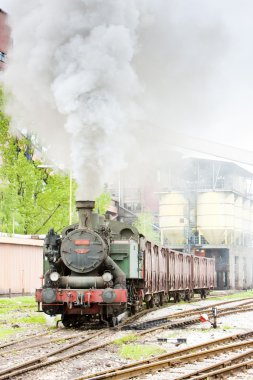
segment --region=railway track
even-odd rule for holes
[[[18,341],[13,342],[10,344],[16,346],[15,347],[11,349],[3,350],[3,346],[5,349],[6,345],[3,345],[0,349],[0,355],[3,356],[15,352],[15,353],[21,351],[32,348],[39,347],[47,346],[50,344],[76,339],[80,339],[87,338],[87,333],[79,335],[75,334],[67,335],[68,336],[62,335],[54,337],[56,334],[57,336],[56,332],[52,333],[44,333],[36,335],[34,335],[32,340],[37,342],[34,342],[30,344],[21,345],[19,344],[25,342],[23,341],[31,340],[31,337],[27,339],[22,339]],[[48,337],[42,338],[46,335],[50,335]]]
[[[143,336],[149,334],[150,334],[159,330],[164,330],[180,328],[184,328],[188,326],[196,324],[200,322],[199,318],[199,314],[194,316],[189,317],[186,313],[185,315],[181,317],[181,319],[173,321],[173,320],[167,322],[163,324],[159,324],[153,327],[141,329],[141,331],[138,331],[137,334],[139,336]],[[253,311],[253,306],[251,307],[244,307],[236,309],[232,308],[228,310],[222,312],[218,312],[220,317],[233,314],[246,312]],[[207,312],[208,316],[212,316],[212,312]]]
[[[154,318],[151,320],[144,321],[139,323],[131,324],[128,321],[123,325],[117,328],[123,330],[142,330],[149,329],[153,327],[155,328],[165,324],[170,324],[173,328],[173,326],[178,327],[182,325],[181,322],[174,322],[175,318],[177,320],[181,318],[189,317],[189,322],[195,320],[194,318],[190,319],[190,317],[194,317],[197,316],[197,321],[199,321],[199,314],[205,312],[206,312],[210,318],[213,314],[210,312],[210,308],[227,305],[233,303],[238,303],[238,299],[237,301],[228,301],[216,303],[210,306],[205,306],[197,308],[193,310],[188,310],[181,312],[169,313],[168,315],[161,318]],[[243,312],[243,308],[248,309],[244,311],[250,311],[253,306],[253,299],[250,300],[242,301],[241,305],[238,305],[233,307],[221,309],[219,311],[219,316],[226,315],[225,313],[231,313],[231,311],[235,312]],[[170,320],[173,319],[173,322]]]
[[[18,345],[20,343],[38,338],[39,338],[48,334],[48,331],[37,334],[33,334],[28,336],[24,338],[17,339],[13,341],[7,342],[0,345],[0,354],[2,352],[1,350],[4,348],[14,345]]]
[[[229,373],[237,369],[246,368],[253,365],[253,360],[237,363],[239,361],[247,359],[249,357],[253,357],[253,331],[243,334],[236,334],[227,337],[206,342],[201,344],[164,354],[158,356],[105,371],[76,378],[75,380],[118,380],[129,379],[133,377],[139,377],[149,373],[166,369],[166,379],[172,378],[176,380],[191,379],[208,379],[215,376]],[[186,365],[193,362],[197,369],[187,368]],[[229,359],[219,359],[216,355],[221,355],[226,358],[229,353],[230,355]],[[210,364],[210,359],[215,362]],[[182,376],[182,371],[186,372]],[[207,363],[204,359],[208,359]]]
[[[116,338],[115,336],[111,339],[106,340],[101,344],[91,341],[94,338],[100,337],[100,341],[103,337],[102,334],[109,331],[110,335],[112,334],[112,330],[116,333],[115,328],[114,329],[106,329],[93,333],[88,336],[79,336],[77,340],[77,335],[70,335],[69,339],[75,338],[75,341],[54,350],[44,355],[37,356],[30,360],[11,366],[0,371],[0,380],[4,379],[13,378],[18,375],[24,374],[28,372],[40,369],[57,363],[64,362],[69,359],[94,351],[99,350],[113,343]],[[175,321],[170,320],[162,326],[157,326],[141,331],[137,332],[137,336],[141,336],[160,329],[165,329],[187,325],[199,322],[199,313],[208,309],[214,305],[211,306],[203,307],[193,311],[198,315],[194,315],[189,318],[189,311],[173,313],[172,313],[167,317],[171,319],[175,317]],[[242,301],[241,305],[223,311],[225,314],[234,313],[236,308],[239,312],[248,311],[249,309],[249,303],[251,303],[250,311],[253,309],[252,300]],[[52,342],[61,339],[65,339],[65,337],[53,337]],[[2,351],[1,354],[9,354],[14,350]],[[76,352],[64,353],[75,347],[76,348]],[[21,350],[25,347],[15,347],[15,351]],[[38,346],[42,346],[42,342],[38,343],[30,345]],[[214,304],[219,305],[231,303],[231,302]],[[241,302],[237,300],[236,301],[232,301],[232,303],[237,302],[237,303]],[[83,347],[88,341],[88,346]],[[183,318],[187,314],[187,319]],[[179,315],[183,319],[179,320]]]
[[[32,359],[13,366],[0,371],[0,379],[8,379],[21,374],[57,363],[73,357],[93,351],[108,345],[108,342],[102,344],[84,348],[66,355],[52,359],[50,358],[55,356],[68,350],[81,345],[102,334],[100,331],[89,335],[78,340],[73,343],[68,344],[54,350],[47,354],[36,357]]]

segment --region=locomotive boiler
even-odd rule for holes
[[[44,283],[41,289],[36,289],[36,301],[42,305],[42,310],[49,315],[61,314],[63,325],[68,326],[74,326],[95,318],[110,324],[115,324],[116,317],[127,309],[126,275],[110,256],[111,242],[111,229],[105,225],[104,220],[100,221],[99,215],[91,212],[94,207],[94,201],[78,201],[76,205],[79,216],[79,224],[70,225],[63,230],[61,238],[52,228],[45,238],[44,247],[44,256],[45,264],[48,268],[44,275]]]

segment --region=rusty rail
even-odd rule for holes
[[[6,369],[0,372],[0,380],[11,378],[18,375],[34,370],[64,361],[70,358],[90,352],[97,350],[113,343],[113,340],[102,344],[83,349],[73,353],[59,357],[49,361],[48,360],[49,357],[65,351],[73,347],[83,343],[101,334],[101,332],[97,332],[86,338],[80,339],[76,342],[63,347],[59,349],[55,350],[48,354],[30,360],[25,362]],[[140,336],[151,332],[157,330],[167,328],[172,328],[174,322],[174,326],[178,326],[184,324],[196,323],[200,321],[196,317],[189,320],[183,321],[179,321],[171,322],[165,326],[161,326],[146,330],[138,333]],[[194,310],[196,314],[200,311],[205,310],[215,305],[213,305],[206,307],[198,308],[198,310]],[[241,309],[237,312],[248,311],[248,309]],[[176,313],[175,313],[177,318],[179,314],[183,315],[182,313]],[[222,339],[234,339],[230,337]],[[232,301],[233,302],[240,302],[240,300]],[[174,316],[173,314],[170,314],[170,318]],[[220,303],[217,305],[221,305],[225,303]],[[206,344],[210,345],[210,341]],[[235,311],[233,307],[233,314]],[[240,306],[246,306],[244,304]],[[219,315],[223,315],[220,312]],[[227,303],[232,303],[230,302],[224,302]],[[226,315],[228,312],[226,310]],[[190,312],[185,312],[188,314]],[[184,349],[187,351],[189,349]],[[106,331],[106,329],[102,331]]]
[[[186,363],[207,357],[228,351],[232,351],[236,349],[253,346],[253,340],[231,344],[224,346],[224,343],[232,340],[236,340],[244,338],[247,336],[253,335],[253,331],[246,334],[238,334],[196,345],[169,353],[163,354],[156,357],[128,364],[118,368],[111,369],[94,374],[91,374],[74,379],[77,380],[117,380],[128,379],[131,377],[136,377],[148,373],[170,367],[174,367],[180,363]],[[179,380],[192,378],[197,379],[196,375],[203,374],[204,368],[198,370],[177,378]],[[224,361],[207,367],[207,371],[214,370],[214,369],[223,365]],[[243,354],[237,355],[235,360],[241,359],[244,356],[253,355],[253,349],[251,351]],[[210,349],[205,349],[216,344],[223,346],[217,347]],[[207,373],[198,379],[207,379]],[[226,361],[229,363],[233,358]],[[194,354],[190,352],[194,350]]]

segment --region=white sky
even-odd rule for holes
[[[5,11],[8,12],[9,8],[9,4],[11,3],[11,0],[0,0],[0,8]]]

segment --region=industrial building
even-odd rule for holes
[[[14,236],[10,237],[6,236],[0,236],[0,259],[1,263],[0,270],[0,295],[15,294],[29,294],[34,293],[35,289],[41,285],[41,277],[43,273],[43,240],[30,238],[27,236],[18,237]]]
[[[241,166],[230,162],[200,159],[186,159],[183,165],[183,170],[171,169],[168,177],[167,188],[160,192],[159,223],[163,244],[171,248],[204,256],[216,258],[217,288],[222,289],[232,288],[241,289],[252,289],[253,278],[253,174]]]

